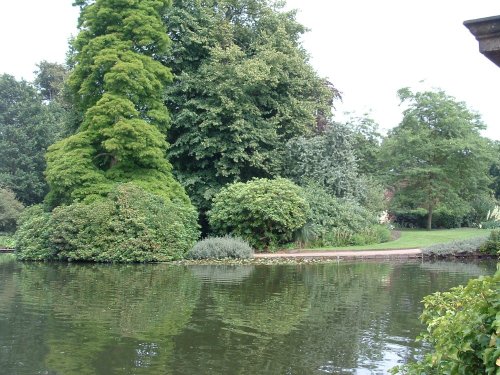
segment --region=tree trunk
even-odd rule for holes
[[[432,224],[433,206],[431,205],[429,205],[427,220],[427,230],[431,230],[432,228]]]

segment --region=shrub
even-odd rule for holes
[[[195,242],[198,236],[197,215],[192,207],[183,203],[166,201],[162,198],[147,192],[132,184],[123,184],[117,186],[107,198],[99,199],[87,204],[81,203],[58,207],[50,214],[37,211],[27,222],[23,222],[19,230],[17,248],[20,259],[32,260],[51,259],[108,262],[144,262],[180,260]],[[43,221],[44,225],[41,233],[37,232],[33,224],[37,221]]]
[[[55,259],[56,251],[50,239],[52,231],[50,224],[51,215],[43,210],[42,205],[37,205],[26,208],[19,218],[19,225],[14,237],[16,244],[16,255],[19,260],[51,260]]]
[[[214,198],[212,208],[208,213],[209,220],[211,228],[219,235],[231,234],[245,239],[254,247],[259,249],[274,247],[292,240],[294,231],[303,226],[306,220],[309,207],[302,195],[302,190],[292,182],[286,179],[279,178],[274,180],[264,179],[255,179],[245,183],[234,183],[221,190]]]
[[[0,233],[0,248],[6,248],[11,249],[15,248],[15,241],[13,235],[4,233]]]
[[[23,204],[17,200],[15,195],[10,189],[0,188],[0,232],[14,232],[16,228],[17,221],[21,213],[24,208]]]
[[[436,244],[422,249],[422,250],[425,255],[434,256],[467,253],[477,253],[482,244],[484,244],[487,239],[487,236],[482,236],[469,239],[440,244]]]
[[[500,327],[500,295],[498,291],[498,283],[500,283],[500,270],[493,276],[470,280],[466,287],[461,286],[454,288],[447,292],[435,293],[424,298],[424,310],[421,316],[421,321],[427,325],[427,332],[422,335],[423,340],[434,347],[434,352],[425,356],[422,361],[398,367],[391,370],[392,374],[418,375],[423,374],[496,374],[498,370],[496,363],[500,354],[500,349],[498,335],[498,327]]]
[[[403,210],[392,210],[392,214],[394,217],[394,224],[401,228],[426,228],[427,224],[427,211],[421,207],[417,209]],[[445,208],[434,210],[432,225],[433,229],[444,229],[459,228],[464,221],[465,215],[463,212],[449,210]]]
[[[481,222],[481,228],[484,229],[495,229],[500,228],[500,221],[483,221],[485,222]]]
[[[192,249],[186,254],[186,258],[191,259],[222,259],[227,258],[240,259],[244,259],[253,257],[253,251],[249,244],[241,239],[228,236],[222,237],[213,237],[204,239],[196,243]]]
[[[500,255],[500,230],[496,229],[491,232],[489,238],[483,243],[479,249],[481,252],[486,253],[492,255]]]
[[[347,199],[341,199],[331,195],[318,185],[310,184],[304,190],[304,195],[310,207],[307,224],[297,233],[296,239],[311,246],[336,246],[359,245],[386,241],[390,239],[390,232],[386,227],[377,225],[377,217],[371,212],[364,208],[354,201]]]
[[[394,223],[397,227],[402,228],[426,228],[426,219],[427,213],[425,209],[415,209],[413,210],[394,210],[390,213],[394,216]]]

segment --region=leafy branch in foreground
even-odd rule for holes
[[[432,375],[445,374],[497,374],[500,367],[499,359],[500,354],[500,289],[500,269],[494,276],[481,278],[472,280],[465,286],[454,287],[447,292],[435,293],[424,298],[424,310],[421,316],[421,321],[427,325],[427,332],[420,338],[434,347],[434,351],[424,357],[422,361],[399,366],[392,369],[391,374],[419,375],[424,374]]]

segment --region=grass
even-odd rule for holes
[[[422,248],[437,244],[468,239],[476,237],[485,236],[489,235],[492,230],[467,228],[462,228],[458,229],[434,230],[431,231],[421,230],[402,230],[399,238],[395,240],[383,243],[359,246],[329,247],[303,249],[300,251],[314,251],[359,250],[378,250],[401,249]]]

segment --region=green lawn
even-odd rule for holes
[[[303,249],[303,251],[332,250],[375,250],[398,249],[423,248],[434,244],[451,242],[454,241],[489,235],[490,230],[483,229],[462,228],[458,229],[438,230],[427,231],[425,230],[405,230],[401,231],[401,237],[393,241],[377,244],[359,246],[341,247],[330,247]]]

